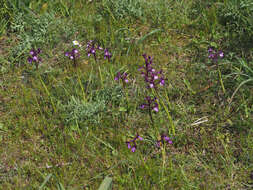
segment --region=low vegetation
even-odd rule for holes
[[[55,189],[60,190],[71,189],[148,189],[205,189],[248,190],[253,188],[253,21],[253,4],[251,0],[207,0],[78,0],[74,1],[60,0],[51,1],[47,0],[33,1],[4,0],[0,5],[0,185],[0,189]]]

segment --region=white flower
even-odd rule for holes
[[[81,47],[81,46],[78,41],[74,40],[73,43],[74,46],[78,46]]]

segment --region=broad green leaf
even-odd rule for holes
[[[112,188],[112,178],[107,176],[106,177],[101,184],[98,190],[111,190]]]

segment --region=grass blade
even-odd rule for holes
[[[57,186],[57,190],[65,190],[64,186],[59,182],[58,182]]]
[[[39,190],[41,190],[46,184],[52,176],[52,174],[51,174],[47,175],[47,176],[44,181],[39,188]]]
[[[152,35],[161,31],[163,30],[161,29],[156,29],[154,30],[140,38],[137,42],[137,44],[138,44],[142,43],[145,39]]]
[[[229,101],[230,103],[231,104],[234,97],[237,92],[240,88],[240,87],[249,82],[253,81],[253,78],[249,78],[251,79],[246,80],[241,83],[240,84],[234,92],[231,97]]]

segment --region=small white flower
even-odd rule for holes
[[[81,47],[81,46],[78,41],[74,40],[73,43],[74,46],[78,46]]]

